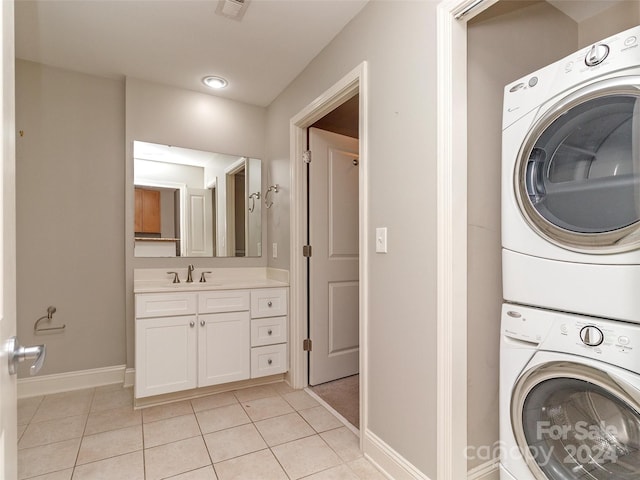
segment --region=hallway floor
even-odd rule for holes
[[[306,393],[281,383],[240,390],[138,410],[133,409],[132,389],[110,386],[24,399],[18,402],[18,457],[19,479],[58,480],[155,480],[169,478],[178,480],[290,480],[303,478],[311,480],[384,480],[383,476],[359,452],[359,439],[335,417]]]
[[[311,387],[311,391],[317,395],[341,415],[356,428],[359,429],[359,374],[347,377]]]

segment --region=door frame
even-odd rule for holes
[[[368,227],[368,187],[367,137],[368,133],[367,114],[367,63],[364,61],[290,119],[290,267],[291,351],[290,380],[293,388],[304,388],[308,386],[308,356],[303,349],[303,342],[307,337],[307,266],[301,250],[306,243],[306,190],[303,154],[306,149],[306,131],[308,127],[346,101],[359,93],[359,253],[360,257],[359,272],[359,332],[360,352],[359,356],[360,372],[360,431],[366,431],[367,389],[367,365],[368,275],[368,251],[366,242]],[[360,435],[361,449],[364,435]]]
[[[3,0],[0,9],[1,38],[0,42],[2,69],[0,80],[0,109],[2,130],[0,142],[0,149],[2,153],[2,172],[0,172],[0,227],[3,231],[0,235],[0,307],[0,339],[4,340],[0,345],[0,383],[0,396],[0,477],[10,480],[18,477],[17,462],[17,375],[8,375],[8,338],[15,335],[17,330],[16,281],[16,246],[15,153],[16,149],[15,102],[15,45],[14,0]]]
[[[467,478],[467,461],[464,455],[467,444],[467,130],[467,21],[499,1],[497,0],[444,0],[437,7],[437,168],[437,385],[437,480],[453,480]]]

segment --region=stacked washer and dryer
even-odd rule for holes
[[[503,306],[502,310],[500,394],[501,480],[640,480],[640,26],[596,43],[505,87],[503,121],[502,184]]]

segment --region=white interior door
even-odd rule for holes
[[[187,199],[185,207],[185,214],[187,221],[187,241],[186,256],[200,256],[209,257],[213,255],[212,191],[209,189],[204,189],[188,188],[186,193]]]
[[[17,479],[17,417],[16,394],[17,383],[15,375],[9,375],[8,362],[8,349],[9,339],[16,335],[15,247],[15,167],[14,52],[14,6],[12,1],[3,0],[0,4],[0,13],[2,25],[1,51],[2,55],[2,74],[0,78],[2,94],[0,102],[2,106],[1,136],[2,166],[0,170],[0,210],[2,234],[0,238],[0,286],[0,363],[0,478],[10,480]]]
[[[353,138],[317,129],[309,128],[309,147],[313,154],[309,170],[309,238],[313,253],[310,261],[309,294],[310,316],[309,333],[311,341],[309,384],[315,385],[358,373],[359,366],[359,207],[358,140]]]

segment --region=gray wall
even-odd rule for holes
[[[640,1],[625,2],[578,24],[544,1],[540,3],[503,0],[471,21],[468,30],[468,179],[468,344],[468,444],[475,447],[490,446],[499,440],[498,426],[499,350],[500,308],[502,300],[501,276],[500,172],[501,162],[501,131],[503,86],[563,57],[584,46],[640,23]],[[468,468],[476,467],[489,459],[475,458],[468,461]]]
[[[25,132],[17,141],[17,243],[18,335],[23,344],[47,343],[48,355],[42,374],[60,373],[126,364],[133,368],[133,312],[132,275],[134,267],[186,266],[191,260],[198,267],[235,266],[266,266],[266,258],[246,259],[133,259],[133,173],[131,150],[133,139],[178,145],[203,150],[242,154],[264,159],[266,109],[206,95],[134,80],[126,83],[43,66],[35,63],[18,60],[16,78],[16,128]],[[45,314],[49,305],[57,306],[54,324],[67,323],[65,333],[34,336],[33,325],[37,318]]]
[[[607,10],[593,17],[580,22],[579,27],[579,37],[578,42],[580,47],[583,47],[617,33],[636,26],[640,24],[640,1],[636,0],[627,0],[616,4]]]
[[[435,15],[437,2],[387,1],[372,0],[361,12],[309,65],[301,74],[268,108],[268,151],[270,183],[278,183],[284,187],[269,212],[268,246],[277,241],[279,253],[278,259],[269,258],[269,265],[284,268],[289,267],[289,122],[291,118],[363,61],[368,61],[369,92],[366,100],[369,106],[368,158],[360,160],[368,162],[370,196],[365,207],[371,229],[367,234],[370,256],[366,258],[369,268],[369,363],[367,369],[370,430],[431,478],[436,478],[436,241],[436,140]],[[374,254],[374,228],[388,226],[389,254]]]
[[[25,132],[17,137],[16,170],[17,210],[17,290],[18,336],[23,345],[47,343],[47,360],[41,374],[49,374],[125,364],[124,257],[124,82],[82,75],[23,61],[16,61],[16,130]],[[63,333],[34,336],[33,327],[35,320],[45,314],[49,304],[58,307],[53,323],[68,325]],[[19,374],[29,376],[23,364]]]
[[[256,258],[133,258],[133,240],[134,204],[132,144],[134,140],[172,145],[199,150],[265,159],[266,109],[222,98],[135,79],[129,77],[126,81],[126,131],[125,216],[125,237],[132,240],[125,243],[126,274],[127,366],[134,367],[134,323],[133,268],[185,268],[191,262],[198,268],[233,267],[243,266],[247,267],[266,266],[266,257]],[[263,229],[263,245],[266,238],[266,229]],[[263,224],[267,219],[263,213]]]

